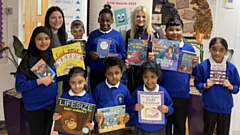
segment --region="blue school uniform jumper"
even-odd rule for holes
[[[71,90],[64,92],[61,96],[61,98],[69,99],[72,100],[84,102],[89,103],[95,104],[95,102],[91,95],[85,91],[82,93],[78,95],[75,95],[72,90]],[[73,135],[75,134],[71,134],[60,132],[59,131],[59,135]]]
[[[163,73],[161,79],[159,79],[158,84],[166,89],[173,101],[173,105],[174,113],[171,115],[167,117],[168,121],[168,123],[166,127],[166,131],[167,135],[171,135],[172,131],[175,133],[181,134],[185,134],[186,127],[185,126],[186,118],[188,114],[188,102],[190,87],[190,82],[189,84],[190,79],[190,75],[186,73],[175,71],[173,71],[163,70]],[[179,46],[180,54],[179,58],[181,58],[181,54],[183,50],[186,51],[195,52],[194,48],[190,45],[182,41]],[[174,129],[173,131],[172,129],[172,125],[174,125]],[[195,72],[193,68],[193,73]]]
[[[118,54],[118,57],[125,61],[126,57],[126,52],[125,48],[124,41],[121,34],[117,31],[113,29],[111,29],[108,31],[102,31],[99,29],[97,29],[90,33],[90,34],[86,43],[86,59],[91,69],[90,72],[90,78],[91,90],[93,91],[98,84],[105,80],[104,69],[103,65],[104,59],[97,58],[99,59],[95,60],[92,60],[90,57],[90,52],[92,51],[96,52],[98,41],[99,38],[107,39],[111,40],[111,44],[110,46],[109,53],[114,54]],[[99,77],[96,77],[97,76]]]
[[[138,118],[137,114],[135,118],[135,124],[137,127],[145,132],[157,132],[155,133],[158,134],[160,133],[157,133],[158,132],[163,129],[165,128],[163,127],[165,127],[167,123],[167,119],[165,119],[165,124],[149,124],[139,123]],[[163,91],[164,93],[164,105],[166,105],[168,107],[169,111],[165,116],[170,115],[173,113],[173,109],[172,107],[173,103],[171,99],[171,98],[166,90],[162,87],[157,84],[157,86],[155,90],[152,92]],[[140,91],[148,91],[143,84],[142,86],[140,86],[134,90],[131,96],[131,99],[129,103],[131,112],[135,112],[136,114],[139,113],[135,111],[134,108],[135,104],[138,103],[137,96],[138,98],[137,92]]]

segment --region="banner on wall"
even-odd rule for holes
[[[110,4],[111,6],[111,11],[113,12],[114,16],[114,22],[111,27],[121,32],[126,32],[129,28],[130,30],[130,19],[132,12],[137,6],[142,5],[146,6],[151,14],[152,8],[152,1],[145,0],[147,1],[139,0],[98,0],[90,0],[90,21],[89,32],[99,28],[98,17],[99,12],[103,9],[104,4]]]
[[[84,23],[85,27],[85,31],[86,30],[87,18],[87,0],[54,0],[51,4],[50,6],[59,6],[63,11],[65,19],[66,30],[68,34],[68,39],[73,39],[73,36],[71,34],[71,28],[70,30],[71,22],[74,20],[80,20]]]

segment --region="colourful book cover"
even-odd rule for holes
[[[153,39],[152,52],[153,50],[155,62],[158,64],[161,69],[166,70],[177,71],[178,69],[179,51],[179,46],[180,42],[179,41],[175,41],[163,39]]]
[[[95,106],[95,104],[87,103],[73,100],[61,98],[60,99],[59,97],[57,106],[55,111],[61,115],[61,117],[60,119],[55,121],[54,130],[54,131],[63,132],[71,134],[90,134],[90,130],[87,128],[86,123],[92,123],[94,114]]]
[[[73,42],[80,42],[80,45],[83,53],[87,52],[86,51],[85,48],[86,40],[84,39],[73,39]]]
[[[131,65],[135,65],[139,66],[143,63],[147,61],[147,54],[148,40],[134,39],[128,39],[128,45],[127,56],[128,64]]]
[[[99,38],[98,41],[97,48],[96,52],[98,53],[100,58],[105,58],[109,53],[110,46],[111,44],[111,40],[107,39]]]
[[[39,78],[41,78],[47,76],[52,76],[50,77],[54,78],[56,74],[55,73],[50,66],[46,64],[46,62],[42,59],[40,59],[31,69],[32,72]]]
[[[84,60],[82,51],[81,47],[80,42],[76,42],[74,43],[57,47],[52,49],[53,55],[55,62],[55,64],[57,76],[60,76],[67,75],[69,71],[72,67],[79,66],[85,69]]]
[[[193,64],[192,65],[192,60],[196,55],[196,53],[187,51],[182,51],[182,52],[179,64],[178,69],[179,72],[183,72],[185,73],[192,74]]]
[[[125,105],[118,105],[120,106],[116,106],[110,107],[97,109],[97,113],[103,115],[103,119],[100,120],[98,124],[99,133],[103,133],[117,130],[125,128],[124,120],[125,112]]]
[[[158,111],[157,107],[160,105],[164,105],[164,93],[163,91],[155,92],[150,92],[138,91],[138,103],[144,105],[144,108],[140,111],[138,113],[138,117],[139,123],[152,124],[165,124],[165,114],[161,113],[163,112]]]
[[[219,84],[221,85],[223,80],[227,79],[226,72],[226,64],[215,63],[211,63],[210,74],[210,79],[214,81],[214,84]]]

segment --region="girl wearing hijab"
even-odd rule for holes
[[[51,50],[51,34],[50,30],[46,27],[41,26],[36,28],[35,28],[32,34],[28,48],[27,54],[22,60],[17,70],[16,78],[15,87],[17,91],[22,93],[22,99],[24,103],[24,107],[26,111],[26,117],[30,127],[30,135],[50,135],[52,123],[52,117],[54,112],[57,92],[57,88],[56,77],[47,76],[39,78],[30,70],[41,58],[45,61],[48,66],[52,68],[55,73],[53,54]]]

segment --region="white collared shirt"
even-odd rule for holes
[[[110,33],[112,31],[112,27],[111,29],[107,31],[102,31],[99,27],[99,31],[104,34]]]
[[[147,90],[146,86],[144,84],[143,91],[146,92],[158,92],[159,90],[159,86],[160,85],[156,84],[156,88],[152,91]]]
[[[105,81],[105,82],[109,89],[112,89],[110,88],[114,87],[118,88],[120,84],[120,83],[119,81],[116,85],[112,85],[107,82],[107,78]]]
[[[179,46],[179,48],[182,48],[184,45],[183,39],[182,41],[181,39]]]
[[[84,89],[83,92],[78,94],[75,94],[72,90],[71,88],[69,91],[69,95],[72,96],[84,96],[86,92]]]

